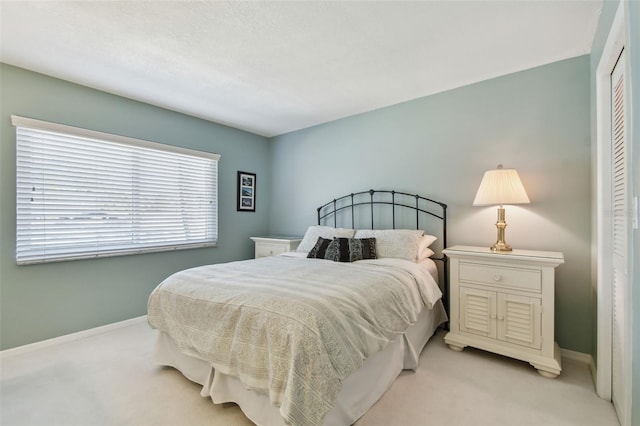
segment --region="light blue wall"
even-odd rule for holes
[[[460,244],[487,246],[496,242],[496,208],[471,206],[484,171],[495,168],[498,162],[517,169],[532,201],[529,205],[507,207],[507,242],[517,248],[559,251],[564,253],[566,263],[557,270],[556,305],[556,336],[561,347],[582,352],[591,352],[592,312],[590,288],[590,211],[591,189],[589,56],[583,56],[502,77],[272,138],[271,158],[272,176],[270,216],[271,233],[302,234],[308,225],[316,222],[316,207],[336,196],[368,189],[393,189],[429,195],[449,204],[449,245]]]
[[[5,349],[146,314],[146,302],[151,291],[160,281],[173,272],[193,266],[253,257],[253,244],[248,238],[253,235],[266,234],[268,230],[269,143],[266,138],[38,74],[0,63],[0,186],[0,296],[1,348]],[[211,248],[25,266],[15,266],[15,130],[9,123],[12,114],[221,154],[219,166],[219,246]],[[238,170],[257,173],[257,188],[256,213],[236,212],[236,174]]]

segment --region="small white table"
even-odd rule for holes
[[[450,259],[450,331],[445,337],[445,341],[452,350],[462,351],[466,345],[529,362],[545,377],[554,378],[561,373],[561,361],[559,348],[554,339],[554,269],[564,262],[563,253],[524,250],[496,253],[487,248],[466,246],[454,246],[443,251]]]
[[[263,237],[251,237],[255,244],[255,258],[257,258],[276,255],[290,251],[295,251],[302,240],[302,237],[274,236],[265,236]]]

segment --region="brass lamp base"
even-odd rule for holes
[[[494,245],[490,247],[491,251],[496,252],[510,252],[512,251],[512,247],[508,244],[503,241],[499,241],[494,244]]]
[[[496,224],[497,230],[497,241],[494,245],[490,247],[491,251],[496,252],[511,252],[512,250],[511,246],[505,242],[505,229],[507,225],[505,221],[505,210],[501,205],[498,209],[498,220]]]

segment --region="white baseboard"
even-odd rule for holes
[[[589,365],[589,366],[594,363],[593,358],[590,354],[588,354],[561,348],[561,356],[566,359],[578,362]]]
[[[597,368],[595,362],[592,357],[592,359],[590,365],[589,365],[594,385],[597,389]]]
[[[9,357],[29,352],[40,349],[78,340],[89,337],[94,336],[142,322],[146,321],[147,317],[146,315],[138,317],[102,326],[69,334],[50,339],[0,351],[0,360]]]
[[[589,368],[595,386],[597,377],[597,368],[594,360],[592,355],[565,349],[561,349],[561,356],[566,359],[586,364]]]

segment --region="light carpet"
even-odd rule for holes
[[[189,381],[174,369],[153,366],[150,361],[156,333],[143,321],[119,329],[50,347],[3,357],[0,366],[0,422],[2,426],[27,425],[181,425],[253,425],[235,404],[215,405],[209,399],[200,397],[200,386]],[[564,359],[562,373],[558,379],[544,379],[527,363],[469,348],[460,353],[449,350],[443,342],[444,332],[439,332],[427,345],[421,355],[417,372],[405,371],[369,412],[356,422],[356,426],[489,425],[593,425],[598,426],[619,425],[612,404],[597,397],[587,364]]]

